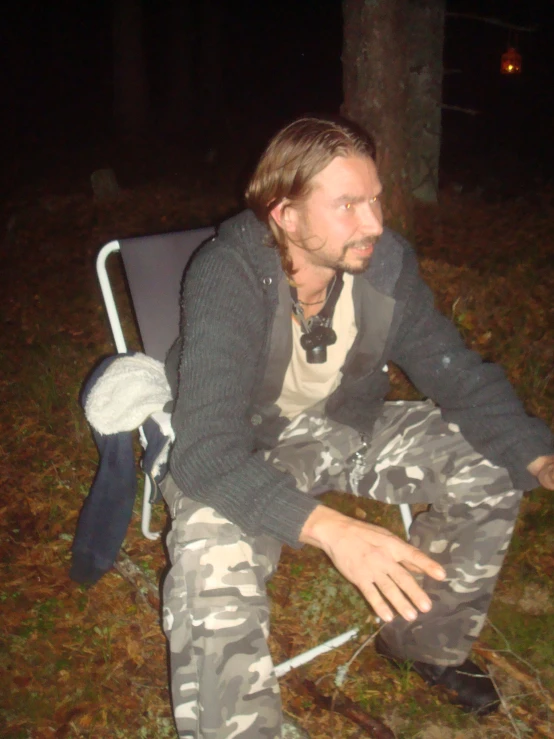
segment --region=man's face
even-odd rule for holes
[[[375,164],[371,158],[353,156],[347,158],[337,157],[313,179],[311,193],[305,201],[296,206],[289,206],[292,228],[288,234],[290,240],[289,249],[295,267],[308,266],[337,269],[353,274],[361,273],[367,269],[373,250],[373,245],[382,233],[382,212],[379,199],[382,189]]]

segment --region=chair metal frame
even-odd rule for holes
[[[120,241],[115,240],[104,245],[98,255],[96,263],[97,274],[105,306],[117,353],[124,353],[128,351],[112,288],[107,271],[107,260],[110,255],[121,253]],[[149,476],[144,474],[144,481],[141,522],[141,531],[145,538],[156,541],[160,536],[160,532],[153,532],[150,527],[152,511],[151,497],[152,488]],[[141,446],[144,450],[148,444],[142,425],[138,429]]]
[[[126,353],[128,350],[111,283],[108,275],[107,266],[108,258],[113,254],[122,253],[122,240],[113,240],[103,246],[98,255],[96,263],[96,270],[110,326],[118,353]],[[359,632],[359,628],[354,628],[276,666],[275,671],[278,678],[295,668],[311,661],[320,655],[333,650],[353,639]],[[142,533],[147,539],[154,540],[160,538],[160,532],[155,532],[150,529],[152,506],[150,499],[152,490],[149,476],[145,475],[142,505],[141,527]],[[407,536],[412,522],[411,510],[408,504],[399,505],[402,520]],[[198,246],[213,234],[213,229],[197,229],[194,233],[198,234]],[[142,427],[139,427],[139,434],[141,445],[146,449],[147,441]]]

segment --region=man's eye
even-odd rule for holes
[[[345,210],[349,211],[353,209],[353,204],[351,203],[345,203],[344,206]]]
[[[371,198],[369,202],[372,204],[376,203],[378,200],[378,196],[374,196],[376,197]]]

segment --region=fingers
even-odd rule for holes
[[[376,615],[385,622],[389,622],[393,620],[394,616],[393,612],[375,585],[369,583],[364,586],[362,593],[373,609]]]
[[[554,490],[554,455],[547,456],[541,456],[534,460],[527,468],[529,472],[537,477],[541,486],[548,490]]]
[[[371,559],[374,567],[365,569],[364,583],[360,583],[362,592],[379,617],[386,621],[391,621],[395,612],[408,621],[416,620],[419,611],[425,613],[431,609],[432,603],[429,597],[416,581],[409,570],[419,574],[427,574],[438,580],[444,579],[446,573],[440,565],[415,547],[405,542],[389,538],[384,541],[392,545],[396,552],[395,561],[373,555]],[[383,550],[379,554],[385,554]]]
[[[554,490],[554,462],[550,462],[545,465],[539,474],[538,479],[540,483],[545,489],[550,490]]]
[[[343,516],[326,515],[323,521],[316,521],[303,540],[317,545],[325,551],[342,574],[359,588],[377,615],[385,621],[392,621],[395,611],[408,621],[413,621],[417,616],[418,611],[428,612],[433,604],[408,570],[440,580],[447,576],[441,566],[415,547],[380,527]]]
[[[412,563],[411,562],[403,561],[402,563],[407,570],[415,574],[420,574],[420,575],[424,574],[423,570]]]
[[[416,572],[426,574],[436,580],[442,580],[446,577],[446,573],[442,566],[415,547],[411,545],[407,545],[409,548],[404,556],[401,560],[406,568]]]
[[[407,621],[414,621],[417,617],[417,612],[414,607],[404,595],[401,589],[391,578],[387,577],[379,580],[377,586],[382,594],[395,610],[400,615]],[[408,578],[412,578],[409,574],[405,573]]]
[[[421,612],[427,612],[432,608],[432,603],[429,597],[409,573],[399,563],[390,574],[390,581],[402,594],[402,600],[399,608],[397,604],[398,597],[395,601],[384,591],[383,591],[391,603],[406,620],[414,620],[417,616],[417,611],[414,609],[413,604]]]
[[[414,606],[422,612],[428,612],[432,605],[430,599],[418,585],[409,573],[404,570],[402,566],[398,565],[392,574],[379,576],[373,583],[364,583],[361,589],[364,596],[379,617],[387,623],[394,618],[395,612],[402,616],[406,621],[412,621],[417,618],[418,612]]]

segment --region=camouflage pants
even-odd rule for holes
[[[411,624],[398,617],[381,632],[393,652],[410,659],[440,664],[459,664],[465,659],[483,624],[518,511],[521,493],[512,489],[508,473],[477,454],[453,425],[444,423],[439,410],[429,402],[387,402],[370,440],[363,439],[355,430],[327,419],[317,407],[297,417],[284,431],[277,446],[266,456],[274,465],[293,474],[301,491],[314,495],[329,490],[340,490],[390,503],[430,503],[429,510],[415,517],[409,540],[442,564],[448,574],[442,583],[422,577],[422,585],[433,601],[433,609]],[[172,566],[164,584],[164,628],[169,641],[172,696],[179,737],[189,739],[280,738],[281,714],[279,691],[268,650],[269,612],[265,584],[277,566],[281,545],[269,536],[250,537],[212,509],[184,496],[169,477],[163,491],[174,521],[167,543]]]

